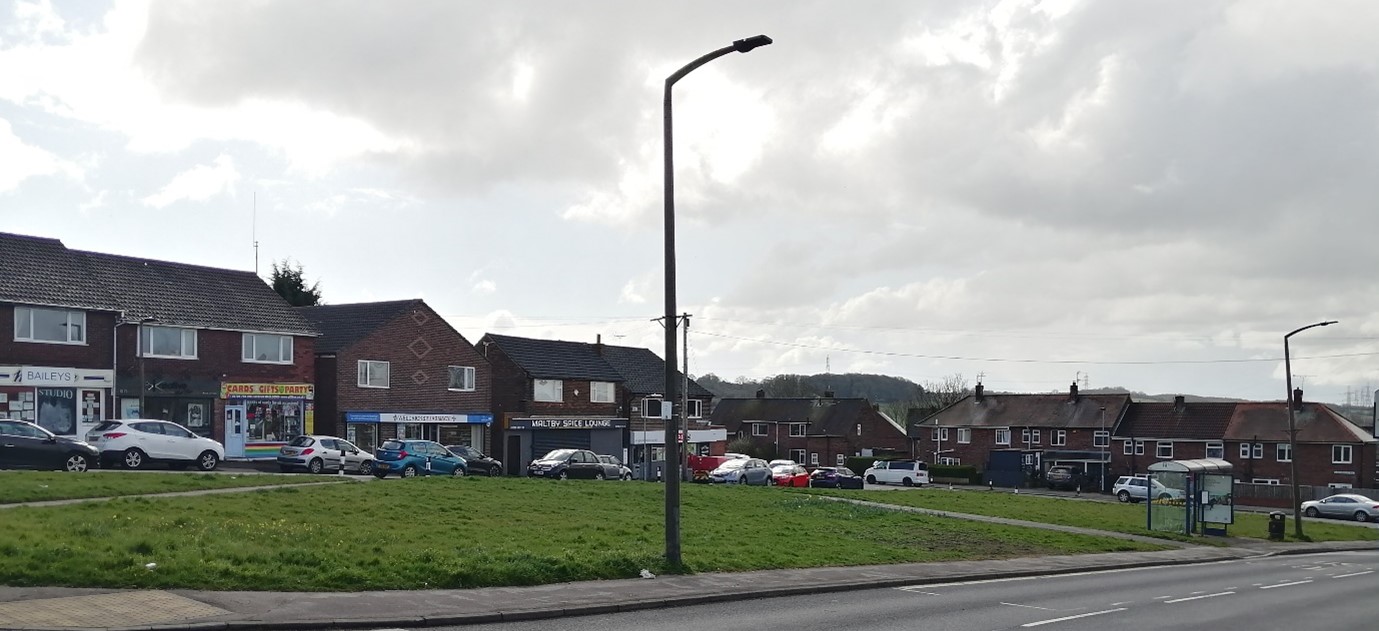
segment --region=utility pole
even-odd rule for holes
[[[686,312],[682,316],[684,321],[682,363],[683,363],[681,397],[681,433],[679,443],[680,464],[681,474],[686,481],[691,480],[688,468],[688,453],[687,448],[689,427],[688,416],[689,409],[688,404],[688,333],[691,315]]]

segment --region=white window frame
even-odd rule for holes
[[[533,379],[533,402],[542,402],[559,403],[563,402],[563,381],[556,379]]]
[[[846,456],[842,453],[838,453],[835,457],[835,466],[840,467],[845,466],[846,462]]]
[[[949,439],[948,428],[944,427],[935,427],[933,430],[933,441],[945,441]]]
[[[17,306],[13,310],[14,326],[14,339],[18,342],[24,342],[53,344],[86,345],[86,312],[78,310]],[[61,325],[65,328],[67,334],[65,340],[52,340],[37,338],[33,335],[34,327],[33,319],[34,313],[38,311],[64,314],[66,322]],[[21,318],[27,319],[28,336],[20,336]],[[72,334],[74,330],[81,332],[77,337]],[[74,324],[74,320],[81,321]]]
[[[196,329],[181,327],[150,325],[140,325],[139,356],[148,358],[194,360],[198,358],[198,337]],[[179,352],[175,354],[160,354],[151,352],[153,331],[177,331],[178,338]]]
[[[641,411],[643,418],[650,419],[661,419],[666,418],[663,414],[665,410],[663,406],[665,405],[664,399],[660,397],[644,397],[641,401]],[[654,411],[651,408],[654,403],[656,407]]]
[[[1263,443],[1241,443],[1240,450],[1240,458],[1244,460],[1263,460]]]
[[[359,388],[390,389],[391,366],[389,361],[373,360],[358,360],[357,364],[358,374],[357,384]],[[384,374],[381,379],[382,384],[374,382],[374,376],[372,368],[376,365],[382,365]]]
[[[1329,490],[1350,490],[1354,488],[1351,483],[1344,483],[1332,482],[1327,485]]]
[[[244,332],[242,336],[242,362],[249,363],[284,365],[290,365],[294,363],[294,341],[292,336],[287,335],[264,333],[254,333]],[[259,353],[259,338],[277,338],[278,347],[277,352],[282,359],[274,360],[256,358]]]
[[[1274,485],[1279,485],[1280,483],[1279,479],[1267,478],[1253,478],[1251,483],[1255,484]]]
[[[1122,440],[1123,446],[1123,455],[1130,455],[1134,454],[1134,440]]]
[[[616,393],[615,384],[612,382],[590,381],[590,403],[616,403]]]
[[[807,437],[807,424],[803,423],[789,423],[788,436],[794,438],[803,437]]]
[[[753,436],[767,436],[769,435],[767,423],[756,423],[752,423],[751,434]]]
[[[475,391],[477,387],[475,367],[469,366],[461,366],[453,365],[448,367],[448,377],[447,390],[457,392],[471,392]],[[458,388],[455,384],[457,375],[459,383]]]
[[[1352,464],[1353,460],[1353,449],[1352,445],[1346,444],[1336,444],[1332,446],[1332,464]]]
[[[1041,433],[1039,429],[1031,429],[1031,444],[1035,445],[1039,445],[1041,442]]]
[[[807,456],[807,450],[803,449],[791,449],[789,452],[792,460],[798,464],[803,462]]]
[[[1225,450],[1224,442],[1218,441],[1206,442],[1204,453],[1205,458],[1224,459]]]
[[[1093,447],[1100,448],[1109,448],[1111,435],[1110,431],[1106,430],[1095,430],[1093,433]]]
[[[810,452],[810,466],[818,466],[820,463],[820,457],[818,452]]]
[[[1010,445],[1011,431],[1009,428],[999,428],[995,430],[995,445]]]
[[[971,428],[957,428],[957,444],[971,444]]]
[[[1062,446],[1066,446],[1067,442],[1067,435],[1066,430],[1053,430],[1053,434],[1051,438],[1051,446],[1059,447]]]
[[[1145,440],[1135,440],[1135,450],[1134,455],[1145,455]]]
[[[1291,443],[1277,443],[1275,453],[1277,463],[1278,462],[1291,462],[1292,460]]]
[[[1031,444],[1031,430],[1028,428],[1023,428],[1021,434],[1021,440],[1022,444]]]
[[[961,465],[961,459],[956,457],[946,456],[941,456],[939,459],[939,464],[944,465]]]
[[[686,417],[690,419],[699,419],[703,418],[703,401],[699,399],[688,399],[686,403],[688,407]]]
[[[1174,441],[1156,441],[1156,458],[1169,460],[1173,459],[1174,447]]]

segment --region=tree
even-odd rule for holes
[[[294,266],[289,258],[285,258],[280,265],[277,261],[272,263],[271,284],[275,292],[284,298],[291,306],[314,306],[320,304],[321,298],[321,291],[319,287],[319,281],[308,287],[305,284],[303,269],[299,262]]]

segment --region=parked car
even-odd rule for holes
[[[780,465],[794,465],[798,464],[795,460],[781,459],[776,459],[768,462],[768,466],[773,469]]]
[[[1151,497],[1157,500],[1185,499],[1185,492],[1165,486],[1157,480],[1152,480],[1146,475],[1120,476],[1112,488],[1112,494],[1116,496],[1119,501],[1124,503],[1145,501]]]
[[[336,472],[341,469],[343,451],[343,467],[346,472],[356,472],[361,475],[371,475],[375,467],[373,455],[360,449],[345,439],[329,436],[302,435],[295,438],[280,449],[277,459],[280,470],[286,472],[296,470],[304,470],[315,475],[327,471]]]
[[[1366,496],[1355,494],[1337,494],[1322,499],[1303,502],[1301,506],[1305,515],[1309,517],[1331,517],[1349,519],[1362,522],[1379,520],[1379,502]]]
[[[99,450],[82,440],[58,436],[36,424],[19,420],[0,420],[0,468],[53,469],[75,472],[85,472],[98,464]]]
[[[777,486],[798,487],[809,487],[810,474],[804,467],[797,464],[793,464],[793,461],[787,461],[791,464],[778,464],[771,467],[772,473],[773,484]]]
[[[405,479],[421,475],[450,475],[456,477],[464,476],[469,472],[464,459],[453,454],[440,444],[430,440],[386,440],[375,452],[373,475],[381,480],[391,473],[396,473]]]
[[[862,474],[867,484],[900,484],[904,486],[921,486],[930,482],[926,463],[916,460],[906,459],[902,460],[878,460]]]
[[[618,473],[617,479],[622,480],[631,480],[633,477],[632,470],[620,462],[616,457],[609,455],[598,455],[599,460],[605,465],[615,467]]]
[[[1045,481],[1048,489],[1063,489],[1072,490],[1080,487],[1082,482],[1081,474],[1072,467],[1065,465],[1056,465],[1050,467],[1045,474]]]
[[[584,449],[556,449],[545,454],[542,458],[532,461],[528,466],[527,472],[529,476],[561,479],[576,478],[605,480],[604,479],[621,479],[620,470],[602,462],[594,452]]]
[[[172,469],[183,469],[192,465],[203,471],[213,471],[224,458],[224,446],[217,441],[197,435],[181,425],[169,421],[142,419],[105,420],[87,434],[86,441],[99,450],[101,463],[118,463],[129,469],[140,469],[152,463],[167,463]]]
[[[482,473],[492,477],[497,477],[503,475],[504,470],[502,462],[483,453],[468,445],[449,445],[444,447],[455,455],[463,458],[466,462],[468,469],[476,475]]]
[[[847,467],[817,467],[810,475],[810,486],[818,488],[859,489],[864,489],[864,479]]]
[[[764,460],[753,458],[738,458],[725,462],[710,473],[710,481],[714,483],[742,484],[768,486],[772,481],[772,471]]]

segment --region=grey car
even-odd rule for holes
[[[598,455],[598,460],[609,468],[610,472],[616,472],[616,477],[609,476],[610,479],[629,480],[633,480],[633,475],[631,469],[622,464],[616,457],[609,455]]]
[[[1305,515],[1309,517],[1329,517],[1347,519],[1363,522],[1379,519],[1379,502],[1366,496],[1355,494],[1336,494],[1323,499],[1303,502],[1301,506]]]
[[[343,457],[345,471],[366,475],[372,474],[374,469],[374,459],[372,454],[362,450],[345,439],[329,436],[302,435],[296,437],[280,449],[277,462],[282,471],[303,470],[311,473],[338,472],[341,468],[341,462]]]
[[[772,471],[765,460],[754,458],[729,460],[710,472],[710,482],[718,483],[768,486],[772,484]]]

